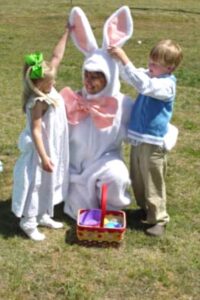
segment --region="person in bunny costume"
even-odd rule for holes
[[[130,184],[129,173],[121,155],[122,142],[126,138],[127,128],[127,124],[130,117],[130,113],[133,102],[130,97],[123,95],[120,91],[119,71],[117,62],[111,57],[107,51],[108,46],[117,46],[122,47],[125,42],[132,36],[133,30],[133,22],[129,8],[127,6],[123,6],[113,13],[104,24],[102,48],[99,48],[86,15],[79,7],[74,7],[70,13],[69,22],[72,29],[71,36],[73,41],[77,48],[84,54],[85,58],[82,71],[83,81],[83,87],[81,91],[77,93],[66,87],[60,92],[65,101],[66,110],[69,124],[70,168],[70,178],[68,198],[66,200],[64,208],[65,213],[76,219],[78,210],[82,208],[88,209],[92,208],[96,208],[100,206],[101,191],[102,184],[106,183],[108,187],[107,200],[107,209],[121,209],[129,205],[131,201],[127,189]]]

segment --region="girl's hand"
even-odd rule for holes
[[[54,166],[54,165],[50,158],[47,156],[46,158],[42,160],[42,169],[47,172],[51,172],[49,173],[53,172]]]
[[[75,25],[71,25],[70,22],[67,22],[66,26],[67,30],[71,33],[75,28]]]

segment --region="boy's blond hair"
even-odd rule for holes
[[[176,69],[182,60],[183,57],[182,50],[179,44],[169,39],[165,40],[161,40],[156,46],[154,46],[150,52],[150,58],[154,61],[159,63],[164,66],[169,67],[173,67],[173,69]]]

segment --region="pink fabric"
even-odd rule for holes
[[[105,128],[110,126],[113,124],[113,120],[115,116],[118,106],[116,99],[112,97],[104,97],[93,100],[87,100],[67,87],[66,87],[60,91],[60,93],[64,99],[67,117],[70,124],[74,125],[79,124],[80,121],[84,119],[90,115],[94,123],[97,128]]]
[[[74,20],[74,24],[75,26],[73,30],[73,34],[77,35],[76,36],[76,39],[79,41],[80,47],[86,51],[88,50],[87,39],[87,37],[84,26],[83,27],[82,21],[78,15],[75,15]]]
[[[122,39],[127,35],[126,20],[126,16],[125,12],[121,12],[119,15],[114,18],[112,18],[108,25],[108,36],[110,40],[109,45],[112,46],[116,46],[121,40]]]
[[[90,26],[87,22],[85,15],[81,17],[77,11],[74,12],[72,21],[71,25],[73,26],[73,29],[71,33],[73,36],[75,40],[76,45],[80,48],[80,50],[86,52],[84,53],[88,53],[96,49],[97,46],[92,42],[92,35],[94,34],[90,33],[90,29],[91,30]],[[85,20],[85,24],[84,22]]]

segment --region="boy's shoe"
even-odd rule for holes
[[[41,227],[42,226],[54,229],[58,229],[63,228],[63,224],[60,222],[54,221],[53,218],[52,220],[48,214],[44,214],[38,221],[38,223]]]
[[[147,229],[146,230],[146,234],[149,234],[147,235],[158,237],[163,235],[165,231],[165,226],[166,225],[156,224],[151,227]]]
[[[36,228],[28,228],[24,223],[20,221],[20,224],[19,225],[23,232],[31,239],[35,241],[41,241],[45,239],[45,235],[44,234],[39,232],[36,226]]]

